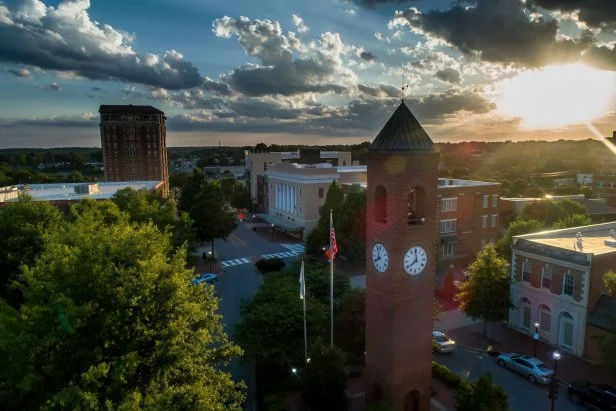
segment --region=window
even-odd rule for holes
[[[532,270],[532,263],[527,260],[523,263],[522,270],[522,281],[524,281],[530,283]]]
[[[491,215],[491,226],[492,228],[496,227],[497,217],[497,216],[498,215],[495,214]]]
[[[483,208],[488,208],[489,202],[489,195],[483,195]]]
[[[445,233],[449,233],[456,232],[456,226],[457,220],[455,219],[450,219],[448,220],[441,220],[440,223],[440,233],[444,234]]]
[[[564,275],[563,282],[563,294],[566,295],[573,297],[574,283],[575,278],[573,274],[569,271]]]
[[[539,308],[539,317],[540,329],[545,332],[549,333],[551,328],[551,312],[549,308],[545,305],[540,305]]]
[[[266,171],[267,171],[267,162],[264,162],[263,165],[263,170]]]
[[[456,211],[457,209],[457,198],[446,198],[441,200],[441,211],[443,212]]]
[[[386,223],[387,219],[387,194],[385,189],[382,185],[378,185],[375,190],[375,195],[374,206],[375,208],[374,215],[375,222]]]
[[[492,207],[497,207],[498,205],[498,195],[494,194],[493,196],[492,194]]]
[[[487,228],[488,224],[488,215],[482,215],[482,224],[481,222],[482,228]]]
[[[410,225],[417,225],[425,223],[425,193],[422,187],[413,187],[409,192],[408,196],[407,213],[407,223]]]
[[[319,197],[321,200],[324,196],[324,188],[319,188]]]
[[[542,272],[542,276],[541,287],[544,288],[551,289],[552,270],[546,266],[546,267],[543,268]]]
[[[442,248],[442,256],[445,257],[451,257],[455,255],[455,244],[453,243],[446,243],[448,244],[444,244]]]

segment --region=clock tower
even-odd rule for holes
[[[432,354],[432,313],[438,232],[437,212],[438,158],[433,142],[403,101],[371,144],[367,162],[366,259],[366,350],[365,366],[366,399],[369,404],[382,402],[391,406],[397,411],[426,411],[430,409],[431,364]]]

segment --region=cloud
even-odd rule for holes
[[[583,61],[597,68],[607,70],[616,71],[616,41],[608,45],[594,46],[587,50],[583,55]]]
[[[52,83],[45,85],[38,86],[41,88],[41,89],[53,91],[62,91],[62,89],[56,82],[52,82]]]
[[[371,97],[378,97],[382,98],[389,97],[403,97],[404,94],[401,88],[388,85],[382,84],[376,87],[359,84],[358,87],[359,91]]]
[[[591,27],[598,28],[612,28],[616,27],[616,2],[609,0],[530,0],[526,3],[532,8],[537,6],[549,10],[557,10],[565,12],[572,12],[577,14],[577,18]]]
[[[8,72],[18,77],[25,78],[31,78],[32,76],[31,72],[24,68],[15,69],[17,68],[10,68],[12,69],[7,69]]]
[[[92,86],[91,91],[96,92],[106,92],[108,91],[104,89],[99,87],[93,87]]]
[[[307,47],[291,33],[283,34],[279,22],[267,20],[251,20],[246,17],[235,19],[226,16],[213,22],[213,31],[218,37],[227,38],[236,36],[246,53],[259,59],[261,64],[245,64],[222,76],[220,80],[237,92],[250,96],[281,95],[287,96],[305,93],[330,93],[345,94],[357,83],[356,75],[344,65],[343,57],[351,48],[345,45],[337,33],[323,33],[318,40],[313,41]],[[295,58],[294,50],[304,56]]]
[[[552,20],[548,21],[541,18],[530,19],[525,13],[523,4],[518,0],[477,0],[476,7],[456,7],[443,11],[433,10],[425,14],[414,8],[396,12],[390,26],[407,25],[416,33],[440,39],[455,47],[468,56],[479,56],[486,61],[517,65],[527,67],[540,67],[549,63],[578,60],[584,45],[570,39],[557,40],[558,21]]]
[[[293,23],[296,27],[298,32],[300,33],[304,33],[308,31],[309,31],[309,27],[305,24],[302,18],[294,14],[293,13],[292,18]]]
[[[359,57],[363,60],[371,62],[376,60],[376,56],[371,52],[361,51]]]
[[[458,70],[451,68],[446,68],[436,72],[435,76],[440,80],[452,84],[456,84],[461,82],[461,74]]]
[[[197,85],[202,81],[198,71],[191,63],[184,60],[182,54],[174,50],[169,50],[160,55],[152,54],[139,54],[130,47],[134,37],[111,26],[92,21],[88,13],[90,0],[64,0],[55,7],[46,5],[39,0],[19,0],[6,7],[0,5],[0,60],[31,65],[44,69],[73,73],[78,76],[94,80],[117,80],[173,89],[189,88]]]
[[[377,6],[381,4],[383,4],[398,3],[396,4],[411,2],[417,2],[420,0],[352,0],[354,1],[349,0],[349,2],[352,2],[369,9],[373,9]]]

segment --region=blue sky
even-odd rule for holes
[[[606,136],[615,128],[616,2],[577,0],[408,0],[314,0],[308,3],[279,0],[198,1],[194,0],[65,0],[61,1],[15,0],[0,2],[0,132],[0,147],[100,146],[97,111],[100,104],[144,104],[156,106],[168,115],[168,145],[253,144],[259,142],[285,144],[355,143],[372,139],[403,97],[435,141],[591,138],[588,124],[593,124]]]

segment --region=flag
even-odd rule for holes
[[[330,243],[331,255],[329,256],[332,261],[338,251],[336,240],[335,230],[332,224],[331,233]]]
[[[300,299],[304,299],[305,295],[305,282],[304,267],[304,263],[302,259],[302,263],[301,268],[299,281],[300,285]]]

